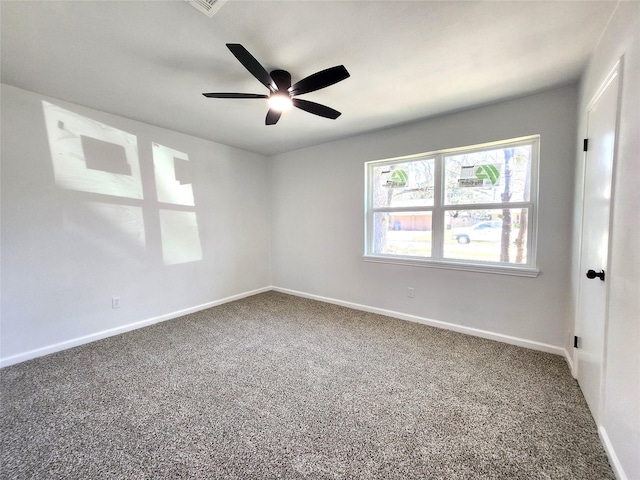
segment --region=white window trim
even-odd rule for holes
[[[363,260],[370,262],[455,270],[529,277],[537,277],[540,272],[536,265],[538,216],[538,196],[539,184],[538,180],[540,141],[539,134],[458,148],[453,148],[394,158],[365,162],[365,228]],[[530,209],[531,224],[527,230],[527,264],[509,264],[497,262],[480,262],[468,260],[444,259],[442,249],[445,231],[443,228],[432,228],[432,258],[385,254],[376,254],[369,252],[373,241],[373,216],[375,212],[394,211],[403,211],[432,212],[432,225],[444,225],[444,211],[456,210],[499,209],[506,205],[515,209],[526,207]],[[532,154],[530,178],[530,200],[524,202],[449,205],[444,205],[444,187],[445,183],[444,156],[471,151],[491,150],[497,148],[532,144]],[[401,163],[428,158],[435,158],[434,178],[434,199],[433,206],[419,207],[391,207],[373,208],[373,170],[376,165]]]

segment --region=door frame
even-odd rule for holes
[[[617,173],[617,164],[622,83],[623,55],[615,63],[597,89],[581,115],[584,119],[584,127],[583,138],[588,138],[589,124],[589,113],[613,81],[617,79],[618,83],[614,132],[615,136],[612,155],[612,165],[611,188],[609,202],[608,237],[606,264],[606,274],[610,280],[611,250],[614,212],[615,188]],[[580,320],[581,316],[580,299],[584,281],[584,275],[582,261],[583,248],[584,244],[583,233],[585,211],[586,171],[587,150],[580,156],[582,163],[578,166],[582,169],[580,185],[580,221],[577,226],[578,238],[577,262],[578,276],[578,286],[574,303],[574,317],[573,334],[579,336],[581,324]],[[606,377],[607,342],[609,318],[610,281],[606,281],[605,286],[605,294],[604,317],[602,345],[602,359],[599,384],[599,397],[597,414],[595,419],[597,426],[601,425],[601,414],[606,400],[604,396]],[[572,370],[573,377],[577,379],[580,368],[578,350],[574,348],[571,356],[573,361]]]

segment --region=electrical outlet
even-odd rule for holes
[[[415,289],[413,287],[409,287],[408,290],[408,297],[410,298],[414,298],[415,294]]]
[[[112,308],[115,309],[120,308],[120,297],[112,297]]]

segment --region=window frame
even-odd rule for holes
[[[405,156],[377,160],[365,162],[365,178],[364,261],[374,262],[499,274],[533,277],[537,277],[540,272],[537,267],[537,240],[539,189],[540,135],[531,135],[509,139],[461,147],[451,148]],[[465,153],[516,147],[531,144],[529,201],[515,202],[477,203],[445,204],[445,192],[446,180],[445,157]],[[529,222],[526,239],[527,251],[527,262],[521,264],[444,258],[444,239],[447,231],[444,224],[446,211],[475,210],[494,210],[506,208],[513,209],[529,208]],[[381,164],[390,165],[415,161],[434,158],[433,206],[374,207],[373,169]],[[425,212],[431,214],[431,257],[422,257],[407,255],[373,253],[374,231],[374,214],[380,212]]]

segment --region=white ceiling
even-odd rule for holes
[[[80,1],[9,2],[1,1],[1,78],[3,83],[166,128],[267,155],[289,151],[448,112],[518,96],[577,81],[618,2],[614,1],[261,1],[230,0],[210,19],[183,1]],[[330,106],[343,113],[337,120],[330,120],[295,109],[284,113],[277,126],[265,126],[266,100],[206,99],[201,92],[268,92],[234,57],[224,43],[242,43],[269,71],[278,68],[290,71],[294,82],[319,70],[343,63],[352,76],[337,84],[300,97]]]

